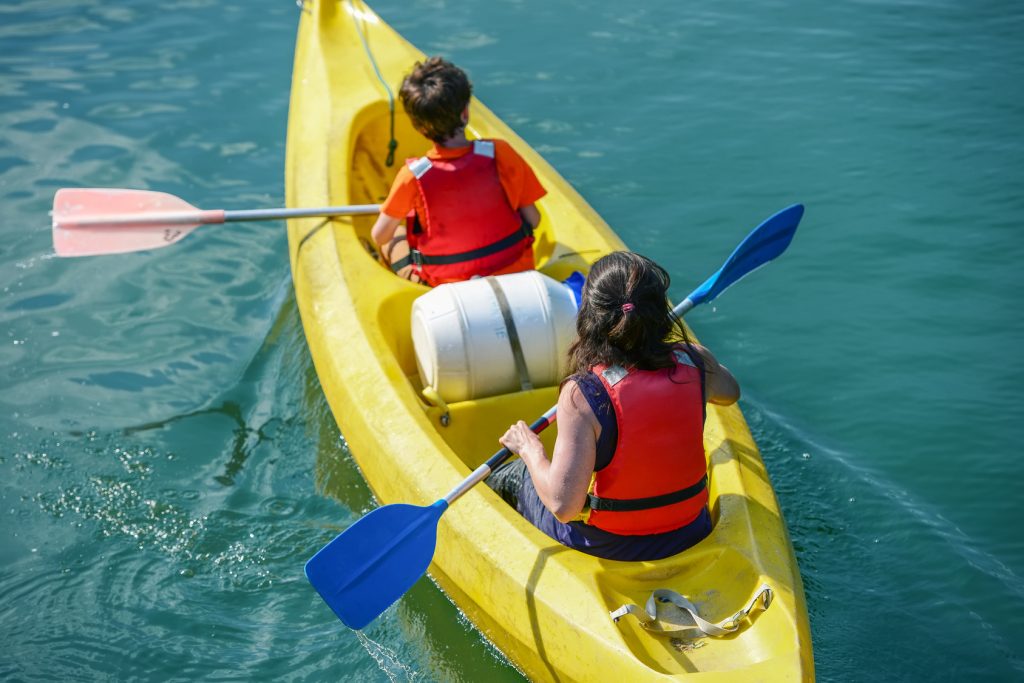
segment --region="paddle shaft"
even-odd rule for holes
[[[153,212],[134,214],[97,214],[66,219],[61,226],[79,228],[101,226],[119,227],[130,226],[205,225],[245,221],[278,220],[309,217],[353,215],[370,215],[379,213],[380,205],[353,205],[345,206],[314,208],[287,208],[244,210],[224,210],[220,209],[208,210]]]
[[[498,452],[477,468],[465,479],[456,486],[442,499],[449,505],[477,484],[484,480],[498,467],[514,454],[503,446]],[[557,405],[552,407],[533,423],[529,427],[534,433],[539,434],[554,422],[556,418]]]
[[[465,479],[456,486],[442,499],[449,505],[477,484],[484,480],[498,467],[514,454],[503,446],[498,452],[477,468]],[[534,433],[539,434],[557,420],[557,403],[529,426]],[[672,313],[675,317],[681,317],[695,306],[693,301],[688,297],[673,308]]]
[[[319,208],[289,208],[225,211],[224,222],[262,220],[272,220],[324,216],[361,215],[368,215],[380,213],[380,205],[374,204],[368,205],[356,205]]]

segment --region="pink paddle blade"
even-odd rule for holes
[[[201,210],[170,194],[152,191],[96,188],[63,188],[55,194],[53,209],[53,244],[58,256],[66,257],[121,253],[165,247],[182,239],[199,225],[224,222],[223,210]]]

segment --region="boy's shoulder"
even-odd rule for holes
[[[496,152],[503,153],[511,152],[512,153],[517,154],[512,146],[508,141],[501,138],[486,138],[495,145]]]
[[[509,141],[499,138],[488,138],[494,145],[496,159],[524,162],[523,158]]]

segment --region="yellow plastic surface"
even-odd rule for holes
[[[678,556],[654,562],[628,563],[597,559],[559,545],[530,525],[482,484],[457,501],[440,521],[436,553],[429,573],[481,631],[531,679],[541,681],[636,681],[659,680],[797,681],[813,679],[813,663],[805,599],[794,555],[767,472],[739,409],[709,406],[705,439],[710,465],[710,499],[715,527],[710,537]],[[440,426],[441,410],[422,398],[409,332],[410,303],[426,289],[394,277],[368,249],[372,217],[291,220],[288,229],[293,279],[305,332],[320,382],[339,426],[368,484],[381,503],[429,504],[441,497],[498,448],[497,438],[514,419],[533,420],[556,402],[555,387],[450,405],[450,427]],[[395,89],[415,61],[424,57],[361,2],[319,1],[305,4],[297,40],[287,144],[286,190],[288,206],[303,207],[381,202],[402,159],[422,154],[430,144],[415,132],[397,103],[396,136],[399,142],[395,167],[385,167],[389,127],[387,100],[357,33],[358,21],[387,81]],[[506,138],[533,167],[549,194],[538,203],[543,217],[534,250],[541,270],[559,280],[624,244],[583,199],[534,151],[477,100],[472,101],[469,136]],[[607,613],[627,602],[643,605],[653,588],[671,588],[690,598],[709,621],[723,620],[744,605],[762,582],[774,588],[775,602],[728,637],[685,643],[649,635],[631,617],[614,624]],[[556,428],[552,427],[543,437],[550,450]]]

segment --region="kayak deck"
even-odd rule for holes
[[[607,679],[638,680],[681,677],[700,671],[702,680],[802,680],[814,676],[806,608],[792,548],[764,464],[738,407],[709,406],[705,435],[710,470],[709,495],[714,528],[710,537],[680,555],[658,561],[629,563],[599,559],[563,547],[533,527],[485,486],[476,486],[446,512],[439,525],[437,548],[430,574],[483,633],[533,680],[591,680],[597,670]],[[442,426],[442,409],[423,398],[410,335],[410,306],[427,288],[397,278],[371,254],[369,236],[374,217],[349,217],[333,220],[301,219],[288,222],[293,280],[307,339],[324,393],[360,470],[380,503],[431,504],[498,448],[497,438],[515,419],[533,420],[556,402],[557,386],[450,404],[450,423]],[[386,95],[369,62],[359,32],[363,33],[392,88],[422,55],[360,3],[318,2],[308,5],[299,29],[288,134],[286,189],[290,207],[374,203],[384,199],[402,158],[422,154],[430,144],[415,132],[399,106],[395,116],[396,166],[385,166],[391,124]],[[539,270],[559,280],[587,268],[597,257],[625,246],[576,192],[536,153],[475,99],[471,106],[470,137],[499,137],[510,141],[534,169],[549,194],[537,204],[543,218],[534,243]],[[728,637],[681,642],[647,633],[630,616],[614,624],[607,613],[625,603],[643,604],[655,588],[671,588],[690,598],[708,621],[724,620],[744,605],[763,582],[773,587],[775,602]],[[541,436],[549,450],[556,434],[555,426]]]

